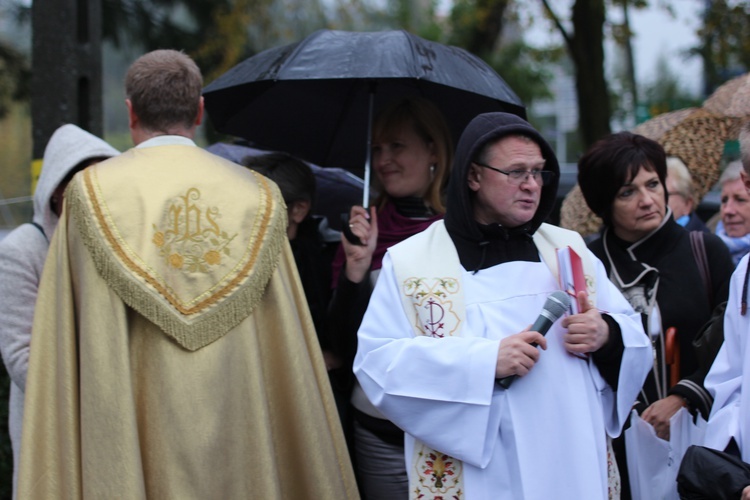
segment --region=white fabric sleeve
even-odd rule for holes
[[[31,225],[20,227],[8,236],[0,245],[0,320],[0,349],[8,374],[15,385],[25,391],[29,354],[29,350],[37,293],[48,245],[42,234]]]
[[[499,341],[468,336],[437,338],[414,335],[403,308],[390,257],[386,253],[380,275],[358,333],[358,349],[354,363],[354,372],[371,402],[385,415],[406,432],[431,447],[473,465],[483,467],[490,461],[499,426],[501,393],[495,390],[495,372]]]
[[[616,392],[609,387],[600,388],[603,404],[606,429],[610,437],[617,437],[627,419],[653,363],[652,346],[643,328],[640,314],[636,313],[627,300],[608,278],[603,264],[589,250],[589,255],[596,267],[597,307],[601,313],[606,313],[617,322],[620,327],[624,349],[619,373],[618,388]],[[601,378],[595,365],[591,363],[597,377]]]
[[[724,317],[724,341],[706,377],[704,385],[714,400],[707,427],[704,444],[708,447],[723,451],[733,436],[740,446],[740,400],[747,345],[743,340],[750,328],[750,312],[743,317],[740,313],[742,289],[749,258],[744,257],[731,278],[728,303]]]

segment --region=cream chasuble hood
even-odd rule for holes
[[[82,233],[82,238],[92,255],[98,272],[123,301],[155,324],[187,350],[194,351],[218,339],[249,315],[258,302],[277,264],[280,249],[286,235],[286,210],[278,188],[261,175],[232,176],[232,169],[245,169],[234,164],[228,171],[194,159],[196,148],[189,146],[168,146],[155,148],[131,149],[114,160],[91,167],[75,179],[67,193],[68,206]],[[233,203],[232,199],[258,199],[258,204]],[[184,150],[184,162],[174,161],[174,154]],[[140,178],[153,179],[147,186],[132,180]],[[158,157],[166,151],[172,160],[166,163]],[[187,168],[191,170],[191,176],[182,175]],[[157,200],[162,203],[149,204],[148,200]],[[195,178],[201,179],[200,185],[195,184]]]

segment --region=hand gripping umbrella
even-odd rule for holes
[[[218,78],[204,89],[205,107],[215,128],[220,132],[244,138],[259,148],[285,151],[320,165],[344,168],[365,177],[364,206],[367,206],[370,169],[370,135],[373,117],[379,110],[395,99],[417,95],[430,100],[441,110],[455,141],[472,118],[483,112],[506,111],[525,117],[525,109],[519,98],[499,75],[479,58],[459,48],[428,41],[404,31],[356,32],[321,30],[295,43],[267,50],[245,60]]]

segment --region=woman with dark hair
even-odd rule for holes
[[[691,343],[703,325],[708,321],[715,306],[727,299],[729,279],[734,268],[726,246],[714,235],[704,233],[702,242],[708,265],[707,277],[702,274],[700,260],[694,252],[690,233],[676,223],[668,206],[666,153],[660,144],[645,137],[627,132],[620,132],[606,137],[593,145],[580,159],[578,165],[578,181],[583,195],[590,209],[604,221],[601,237],[589,245],[593,253],[602,260],[612,281],[642,316],[645,330],[650,336],[655,350],[654,366],[643,387],[637,406],[642,418],[653,426],[660,438],[669,439],[669,419],[683,406],[708,418],[712,400],[702,384],[705,374],[700,368]],[[676,328],[680,363],[678,382],[668,382],[665,358],[665,331],[671,327]],[[626,470],[624,456],[618,452],[618,462],[621,471]],[[623,495],[627,498],[627,475],[623,473]]]
[[[344,237],[333,267],[334,294],[329,310],[328,332],[331,336],[331,346],[342,365],[331,375],[337,398],[345,397],[347,405],[339,407],[346,428],[350,421],[353,427],[347,434],[350,444],[355,443],[353,457],[361,494],[365,499],[406,498],[408,494],[408,481],[404,459],[404,433],[375,408],[355,381],[352,366],[357,347],[357,333],[379,273],[383,257],[389,247],[425,229],[445,213],[443,195],[452,159],[453,148],[448,128],[439,110],[426,99],[408,98],[395,102],[379,113],[373,125],[372,142],[372,163],[379,195],[370,210],[357,205],[351,209],[348,227],[349,238],[359,240],[357,244]]]

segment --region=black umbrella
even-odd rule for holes
[[[341,214],[349,211],[350,207],[362,200],[363,188],[363,180],[346,170],[334,167],[321,167],[312,163],[308,163],[316,179],[316,197],[312,210],[312,214],[325,216],[331,228],[337,231],[341,231]],[[219,142],[208,146],[206,150],[236,163],[241,164],[245,157],[265,154],[272,152],[254,148],[244,144],[236,143],[231,144]]]
[[[320,165],[344,168],[364,176],[366,187],[369,183],[369,135],[374,113],[395,99],[419,95],[435,103],[443,113],[456,141],[471,118],[483,112],[506,111],[525,117],[525,109],[519,98],[498,74],[482,60],[462,49],[428,41],[404,31],[356,32],[320,30],[298,42],[264,51],[235,66],[204,89],[205,107],[217,131],[247,139],[262,149],[282,150]]]

